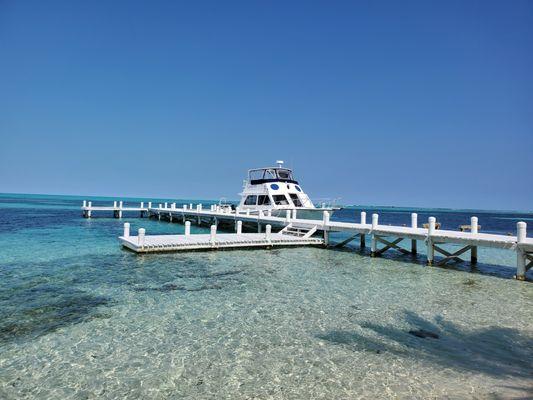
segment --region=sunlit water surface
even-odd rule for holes
[[[0,399],[188,398],[280,398],[295,399],[318,398],[474,398],[478,399],[527,398],[533,395],[533,288],[531,283],[512,280],[514,260],[513,252],[480,250],[481,264],[476,268],[466,265],[445,268],[425,267],[423,254],[416,259],[391,253],[386,257],[373,259],[356,247],[341,251],[316,248],[304,248],[176,254],[137,255],[120,249],[117,238],[123,222],[112,218],[81,219],[78,200],[58,199],[0,198]],[[142,225],[150,233],[182,233],[182,225],[128,217],[134,231]],[[437,334],[438,338],[421,338],[408,333],[420,329]],[[206,230],[193,226],[193,233]]]

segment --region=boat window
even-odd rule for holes
[[[263,178],[263,175],[264,171],[262,170],[252,170],[251,172],[250,170],[249,176],[250,180],[258,180]]]
[[[257,196],[255,195],[249,195],[245,200],[244,205],[256,205],[257,201]]]
[[[270,199],[268,195],[262,195],[258,196],[258,205],[270,205]]]
[[[275,171],[271,169],[266,169],[264,173],[264,179],[276,179],[276,175]]]
[[[292,174],[290,170],[280,169],[278,169],[277,172],[279,178],[281,179],[292,180]]]
[[[290,196],[293,202],[296,207],[302,207],[302,204],[297,194],[293,193],[290,193]]]
[[[275,195],[274,194],[273,199],[276,205],[289,205],[289,203],[287,197],[284,195]]]

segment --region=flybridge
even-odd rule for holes
[[[290,169],[273,167],[268,167],[266,168],[262,168],[249,170],[248,177],[250,184],[255,185],[266,183],[277,182],[281,182],[297,184],[299,183],[293,178],[293,174]]]

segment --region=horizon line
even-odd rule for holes
[[[422,211],[427,210],[434,210],[450,212],[479,211],[487,213],[488,212],[533,214],[533,210],[515,210],[493,209],[458,208],[448,207],[424,207],[410,206],[382,205],[378,204],[374,205],[357,204],[353,204],[338,205],[342,208],[354,208],[352,209],[364,208],[399,209],[418,210]],[[194,198],[158,197],[134,196],[122,196],[74,194],[25,193],[4,192],[0,192],[0,196],[8,195],[25,196],[39,196],[62,197],[73,197],[80,198],[87,197],[90,201],[89,197],[103,198],[113,200],[113,199],[136,200],[140,199],[145,200],[202,200],[210,202],[219,202],[220,200],[205,198]],[[228,202],[238,202],[238,199],[227,199]]]

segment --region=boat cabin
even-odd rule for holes
[[[248,180],[245,182],[239,207],[245,209],[274,209],[315,208],[309,197],[303,191],[299,185],[298,181],[294,179],[292,170],[286,168],[276,167],[269,167],[265,168],[253,169],[248,171]]]

